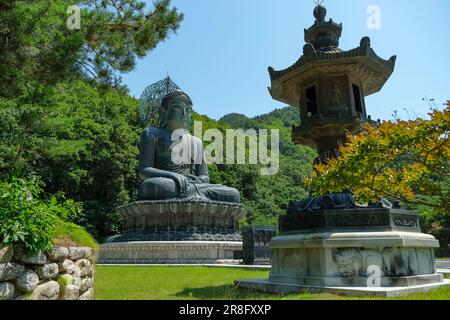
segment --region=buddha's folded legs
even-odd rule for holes
[[[164,178],[154,178],[144,181],[142,184],[139,191],[139,200],[161,200],[186,198],[200,198],[206,200],[235,203],[240,203],[240,193],[235,189],[221,185],[205,184],[199,184],[189,183],[187,192],[186,192],[185,197],[181,197],[176,185],[172,179]]]
[[[179,193],[177,187],[175,183],[172,179],[164,178],[153,178],[144,181],[141,185],[139,192],[139,200],[163,200],[175,198],[179,198]]]
[[[222,185],[203,184],[199,185],[196,185],[203,196],[211,200],[215,201],[235,203],[240,203],[240,195],[238,190]]]

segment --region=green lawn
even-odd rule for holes
[[[320,294],[306,293],[281,296],[275,295],[244,291],[233,288],[233,281],[239,279],[262,278],[268,278],[268,271],[241,269],[197,267],[133,267],[97,266],[95,277],[95,292],[97,300],[160,300],[171,299],[191,300],[214,299],[220,300],[237,299],[247,299],[251,300],[268,299],[307,300],[362,299],[329,294]],[[418,294],[400,298],[398,299],[428,300],[450,300],[450,287],[445,287],[423,294]],[[368,296],[366,299],[376,299]]]

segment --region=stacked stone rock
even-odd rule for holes
[[[0,246],[0,300],[94,300],[94,294],[93,288],[94,278],[94,267],[96,256],[94,249],[84,247],[54,247],[50,253],[44,254],[45,253],[28,254],[23,250],[15,248],[11,246],[4,247]]]

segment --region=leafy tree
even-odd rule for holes
[[[341,192],[349,188],[355,191],[357,199],[363,202],[374,200],[384,197],[397,198],[406,204],[427,206],[450,213],[450,190],[449,186],[450,170],[450,107],[443,111],[434,110],[430,115],[431,120],[421,119],[410,121],[384,122],[378,127],[372,127],[366,123],[364,132],[356,136],[348,135],[346,144],[339,148],[340,157],[316,166],[313,178],[309,182],[314,194],[322,194],[328,192]]]
[[[450,241],[450,216],[448,213],[446,214],[427,206],[419,206],[417,207],[412,207],[419,212],[421,219],[421,225],[422,229],[436,237],[439,240],[441,247],[449,249]],[[448,258],[448,250],[446,250],[446,254],[444,250],[443,256]],[[438,252],[435,253],[438,254]]]

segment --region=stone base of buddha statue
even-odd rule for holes
[[[111,237],[101,246],[98,263],[109,264],[201,264],[238,263],[242,250],[242,238],[239,232],[239,222],[245,215],[246,209],[240,204],[192,199],[174,199],[163,201],[140,201],[117,208],[124,220],[124,231],[122,235]]]
[[[143,242],[109,243],[102,245],[97,263],[100,264],[195,264],[239,264],[240,260],[236,256],[236,252],[242,251],[242,242],[198,241],[145,241]]]

